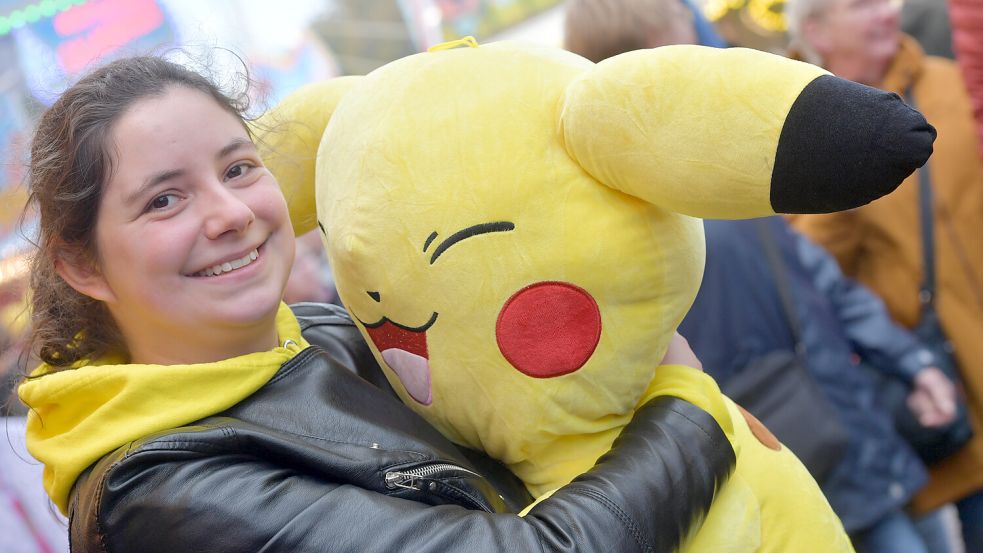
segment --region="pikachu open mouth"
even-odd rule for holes
[[[397,376],[411,397],[417,402],[423,405],[430,405],[433,399],[426,332],[437,320],[438,315],[435,311],[426,323],[418,327],[410,327],[395,323],[385,317],[374,323],[362,323],[373,343],[387,365]]]

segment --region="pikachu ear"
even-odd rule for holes
[[[304,86],[285,98],[260,118],[249,125],[265,165],[276,178],[287,200],[294,231],[298,236],[314,229],[317,224],[315,198],[315,170],[317,153],[322,136],[336,107],[347,92],[360,82],[363,77],[347,76]]]
[[[930,156],[936,133],[920,114],[903,103],[898,96],[832,76],[818,67],[762,52],[736,48],[722,50],[697,46],[670,46],[627,53],[603,61],[568,86],[560,119],[566,149],[592,176],[604,184],[670,210],[703,218],[747,218],[783,213],[812,213],[838,211],[860,206],[892,191]]]

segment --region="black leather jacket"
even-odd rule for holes
[[[693,405],[674,398],[660,398],[644,407],[593,469],[539,504],[525,518],[512,514],[530,501],[523,487],[511,474],[482,455],[464,453],[396,399],[347,313],[332,306],[304,304],[294,306],[306,338],[313,344],[288,361],[265,386],[232,408],[191,425],[158,433],[127,445],[101,459],[77,481],[71,498],[70,533],[74,552],[430,552],[671,552],[711,502],[714,492],[735,464],[735,456],[721,429],[709,415]]]

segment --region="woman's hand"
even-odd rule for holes
[[[660,364],[665,365],[682,365],[691,367],[703,371],[702,364],[690,347],[686,339],[675,331],[665,355]]]

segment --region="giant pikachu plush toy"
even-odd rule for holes
[[[297,233],[320,226],[342,298],[401,399],[453,440],[502,460],[539,499],[589,469],[610,446],[637,407],[659,394],[689,398],[714,415],[738,454],[735,471],[719,491],[700,529],[680,544],[680,550],[698,552],[836,553],[853,549],[817,485],[796,458],[751,417],[721,395],[711,379],[694,368],[657,365],[700,286],[705,255],[700,217],[745,218],[782,213],[835,211],[862,205],[891,191],[930,155],[935,133],[922,117],[894,96],[831,76],[817,67],[750,50],[673,46],[627,53],[597,64],[558,49],[506,43],[481,45],[466,40],[462,47],[437,49],[393,62],[364,77],[347,77],[305,87],[271,111],[259,126],[268,164],[286,191]]]

